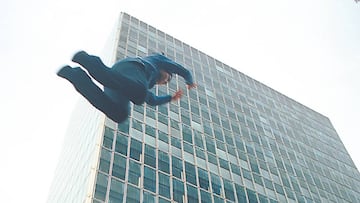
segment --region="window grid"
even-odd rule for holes
[[[130,122],[118,125],[117,129],[105,128],[94,196],[95,201],[103,201],[118,197],[127,200],[142,201],[156,199],[160,202],[166,202],[172,199],[182,202],[188,201],[217,202],[225,200],[229,202],[284,202],[328,201],[334,199],[351,202],[359,200],[359,193],[352,189],[359,185],[359,179],[352,180],[355,169],[347,163],[351,159],[343,148],[337,149],[341,142],[327,118],[201,52],[125,13],[119,40],[127,44],[119,43],[120,56],[140,56],[149,54],[153,51],[161,51],[180,63],[189,68],[199,83],[199,87],[186,93],[180,102],[157,107],[141,106],[132,106],[133,113]],[[172,93],[183,84],[176,76],[169,85],[156,89],[159,94]],[[154,138],[154,143],[143,143],[146,135]],[[130,169],[133,163],[140,168],[135,172]],[[132,181],[134,173],[138,173],[138,181]],[[168,144],[167,151],[159,145]],[[118,164],[123,163],[125,168]]]

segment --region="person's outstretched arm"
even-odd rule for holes
[[[161,105],[167,103],[171,101],[175,101],[179,100],[182,96],[183,95],[183,91],[182,90],[178,90],[178,91],[173,94],[175,95],[156,96],[156,95],[149,91],[148,92],[146,99],[146,103],[152,106]]]
[[[161,68],[164,69],[168,72],[174,73],[179,75],[184,78],[185,81],[188,86],[189,90],[191,88],[195,88],[196,86],[196,84],[194,83],[192,75],[190,71],[178,63],[164,56],[159,56],[162,57],[163,63]]]

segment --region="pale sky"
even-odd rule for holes
[[[39,0],[4,0],[0,8],[0,76],[1,98],[0,179],[0,190],[1,202],[45,202],[62,147],[64,137],[72,111],[79,97],[70,84],[56,77],[55,72],[63,65],[69,63],[72,55],[75,51],[83,49],[93,54],[100,54],[122,10],[192,46],[280,92],[329,118],[358,168],[360,167],[359,135],[358,131],[360,108],[360,5],[351,0],[272,0],[245,1],[241,0],[186,0],[172,1],[166,0],[140,1],[106,0],[102,1],[86,0],[71,1]]]

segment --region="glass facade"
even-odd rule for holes
[[[102,139],[99,135],[103,135],[104,122],[105,118],[84,99],[81,99],[76,106],[63,144],[63,149],[60,158],[50,190],[48,198],[48,203],[59,202],[83,202],[92,191],[89,187],[93,184],[96,173],[96,168],[98,164],[98,156],[100,147],[95,143],[100,143]],[[101,153],[102,157],[107,155],[105,153]]]
[[[100,137],[101,141],[95,177],[89,202],[156,202],[160,203],[173,202],[202,202],[206,203],[257,202],[360,202],[360,175],[336,132],[328,118],[310,109],[177,39],[123,12],[119,22],[116,46],[116,60],[126,57],[143,56],[156,52],[162,52],[191,71],[199,87],[186,92],[180,101],[154,107],[145,104],[141,106],[132,106],[131,116],[125,123],[117,124],[106,118]],[[172,94],[179,88],[186,89],[183,79],[176,75],[168,85],[155,87],[153,91],[158,94]]]

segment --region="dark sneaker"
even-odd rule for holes
[[[57,74],[58,76],[68,80],[69,81],[74,84],[75,83],[81,83],[81,81],[90,80],[92,80],[91,79],[84,70],[83,70],[79,67],[77,67],[73,68],[67,65],[63,67],[57,72]]]
[[[75,53],[72,59],[72,61],[77,63],[81,64],[81,62],[87,59],[88,59],[89,55],[84,51],[78,51],[80,52]]]
[[[68,79],[71,77],[73,71],[71,66],[67,65],[63,67],[57,72],[57,74],[58,76],[63,78]]]

